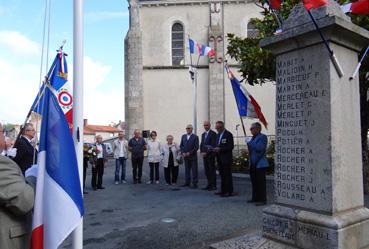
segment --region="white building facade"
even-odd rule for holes
[[[172,134],[177,142],[185,131],[185,125],[193,123],[193,96],[192,83],[188,69],[191,64],[188,41],[189,37],[203,44],[208,44],[215,49],[216,54],[215,58],[201,57],[198,64],[197,99],[197,133],[201,134],[203,130],[202,124],[204,120],[210,120],[214,128],[216,121],[221,120],[225,122],[226,128],[236,135],[236,127],[240,120],[230,82],[224,69],[224,60],[227,60],[235,74],[239,76],[235,62],[229,59],[226,54],[227,40],[227,33],[232,33],[245,38],[249,32],[248,25],[251,18],[259,16],[260,8],[252,1],[215,1],[193,0],[160,0],[148,1],[130,0],[130,28],[125,39],[125,108],[126,136],[132,136],[134,129],[149,130],[156,130],[160,139],[164,141],[165,135]],[[258,101],[269,124],[268,129],[263,131],[267,134],[274,135],[275,131],[275,86],[272,82],[261,86],[245,86],[248,90]],[[256,120],[244,119],[247,135],[250,124]],[[198,58],[196,54],[192,59],[192,63],[196,65]],[[238,134],[243,135],[241,126],[238,127]]]

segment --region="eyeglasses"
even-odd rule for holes
[[[185,129],[193,129],[189,127],[188,127]]]

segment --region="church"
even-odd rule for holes
[[[251,18],[260,17],[261,10],[254,1],[242,0],[213,1],[201,0],[129,0],[129,8],[130,20],[129,29],[125,38],[125,110],[126,136],[131,138],[134,129],[149,130],[157,131],[159,139],[164,142],[166,136],[170,134],[174,136],[176,142],[180,142],[180,136],[185,133],[186,124],[193,124],[194,119],[193,102],[194,91],[189,71],[190,64],[196,65],[197,77],[196,100],[197,112],[195,125],[199,136],[203,131],[203,121],[209,120],[214,130],[216,120],[223,120],[227,129],[232,132],[234,136],[243,136],[242,127],[230,81],[224,68],[224,63],[226,59],[233,72],[240,79],[237,63],[227,56],[227,34],[232,33],[242,37],[252,36],[255,32],[250,22]],[[268,129],[263,129],[264,134],[275,135],[275,83],[268,83],[254,86],[246,85],[247,90],[258,102],[268,122]],[[189,38],[213,48],[216,56],[210,58],[194,54],[191,59],[189,49]],[[247,135],[251,135],[249,131],[250,124],[259,120],[245,118],[244,121]]]

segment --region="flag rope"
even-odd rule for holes
[[[354,71],[352,75],[349,79],[349,80],[353,80],[356,76],[361,66],[361,64],[363,60],[366,56],[368,52],[369,48],[369,46],[368,46],[365,51],[357,66]]]

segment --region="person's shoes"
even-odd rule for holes
[[[171,185],[177,186],[175,185],[177,185],[174,181]]]
[[[140,178],[139,180],[138,178],[138,184],[141,184],[142,183]]]
[[[119,181],[115,181],[115,185],[118,185],[119,183]]]
[[[95,187],[93,187],[93,191],[96,191],[98,189]]]
[[[153,182],[152,181],[148,181],[148,182],[145,183],[147,184],[152,184]]]
[[[135,180],[134,179],[133,184],[137,184],[137,180]]]
[[[255,203],[255,206],[263,206],[267,204],[266,202],[259,202]]]
[[[128,182],[125,180],[121,180],[122,185],[123,184],[126,184]]]
[[[83,194],[88,194],[88,192],[87,191],[83,191]]]
[[[197,184],[194,184],[189,188],[196,189],[198,188],[198,185]]]
[[[231,197],[233,195],[231,194],[221,194],[220,197]]]
[[[99,187],[96,188],[98,189],[105,189],[105,187],[101,186]]]
[[[208,185],[207,187],[201,189],[204,190],[209,190],[209,189]]]
[[[225,193],[219,192],[217,192],[213,194],[217,195],[223,195]]]
[[[206,190],[211,191],[213,191],[217,189],[216,187],[210,187]]]
[[[189,184],[185,184],[181,185],[181,187],[189,187],[191,185]]]
[[[160,183],[158,179],[156,182],[155,180],[155,184],[159,184]]]

